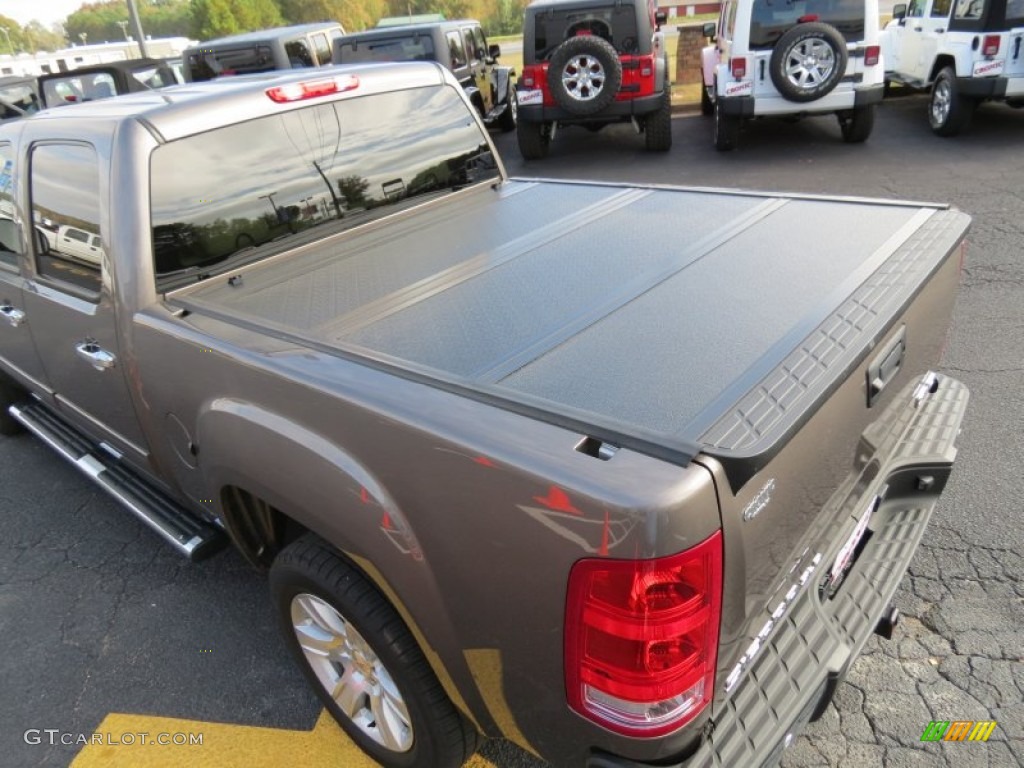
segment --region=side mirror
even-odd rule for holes
[[[716,39],[717,31],[717,22],[707,22],[703,24],[702,32],[704,37],[713,41]]]
[[[666,12],[662,10],[655,11],[655,23],[659,27],[667,22],[668,17]]]
[[[900,20],[905,20],[907,13],[907,3],[900,3],[893,6],[893,10],[892,13],[893,19]]]
[[[497,59],[501,54],[500,46],[497,44],[490,44],[488,51],[489,55],[492,59]]]

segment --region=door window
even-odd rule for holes
[[[325,34],[314,34],[312,38],[318,61],[321,66],[328,65],[331,63],[332,56],[330,43],[329,43]]]
[[[285,43],[285,49],[291,68],[303,68],[316,66],[309,48],[304,40],[293,40]]]
[[[22,251],[22,241],[20,229],[16,224],[14,207],[13,186],[14,155],[12,148],[9,144],[0,144],[0,203],[0,266],[16,270],[18,266],[18,257]]]
[[[58,284],[63,289],[90,300],[99,300],[103,251],[99,245],[100,197],[98,161],[94,148],[83,144],[44,144],[32,148],[30,190],[33,220],[53,228],[53,237],[47,235],[36,242],[36,271],[41,278]],[[94,235],[97,239],[94,245],[91,239]]]
[[[467,61],[465,49],[460,35],[457,31],[447,32],[447,37],[450,53],[452,70],[467,66]]]
[[[952,0],[934,0],[930,12],[930,16],[934,18],[944,18],[948,17],[952,6]]]

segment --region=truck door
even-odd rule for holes
[[[139,463],[146,457],[145,441],[136,416],[126,379],[133,374],[129,365],[120,355],[109,264],[102,245],[110,241],[103,224],[104,201],[111,199],[107,181],[100,173],[97,149],[87,142],[70,141],[35,143],[30,150],[29,198],[34,219],[49,218],[59,227],[72,226],[91,235],[99,246],[97,255],[62,251],[56,239],[51,247],[43,241],[34,242],[35,281],[25,295],[25,307],[39,355],[60,408],[68,419]]]
[[[901,73],[910,80],[922,83],[930,82],[932,68],[940,42],[944,40],[947,33],[952,0],[915,0],[910,4],[902,35],[902,43],[899,47],[900,55],[898,66]]]
[[[23,383],[38,391],[46,390],[45,373],[35,348],[25,307],[24,291],[26,280],[24,273],[26,242],[35,231],[39,237],[55,236],[41,225],[34,228],[29,225],[27,230],[19,224],[15,206],[15,161],[13,149],[9,143],[0,143],[0,361],[5,369],[13,372],[21,378]]]

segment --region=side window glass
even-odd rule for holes
[[[36,241],[36,270],[41,277],[74,289],[75,293],[89,299],[99,300],[103,254],[99,238],[100,227],[98,158],[93,147],[76,144],[47,144],[34,147],[31,156],[30,190],[33,221],[47,227],[47,234]]]
[[[925,0],[911,0],[908,7],[907,16],[916,18],[923,17],[924,14]]]
[[[318,61],[321,66],[331,64],[331,47],[325,34],[316,34],[311,37],[316,51]]]
[[[957,0],[955,15],[957,19],[980,19],[984,13],[985,7],[985,0]]]
[[[461,68],[466,66],[467,60],[465,51],[460,34],[455,31],[446,33],[450,52],[451,61],[451,65],[453,69]]]
[[[735,20],[737,8],[737,4],[734,2],[729,3],[729,4],[726,16],[725,31],[725,36],[728,41],[734,39]]]
[[[15,220],[13,189],[14,154],[12,148],[9,144],[0,144],[0,210],[0,267],[18,268],[18,257],[22,250],[21,234]]]
[[[471,29],[467,28],[462,30],[464,46],[469,61],[475,62],[479,57],[477,54],[477,47]]]
[[[952,0],[934,0],[931,8],[930,15],[936,18],[945,18],[949,15],[952,5]]]
[[[285,49],[291,68],[303,68],[315,66],[312,55],[304,40],[293,40],[285,43]]]

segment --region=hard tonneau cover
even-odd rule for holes
[[[460,204],[425,206],[388,220],[388,226],[357,229],[245,269],[243,280],[212,279],[177,293],[174,303],[300,342],[339,351],[589,432],[592,436],[686,464],[703,446],[745,476],[757,470],[785,429],[794,427],[844,371],[819,377],[824,369],[862,352],[962,238],[970,218],[936,205],[654,187],[520,180],[466,192]],[[736,410],[755,387],[822,327],[832,349],[806,372],[793,374],[801,386],[787,389],[787,407],[774,402],[752,422]]]

